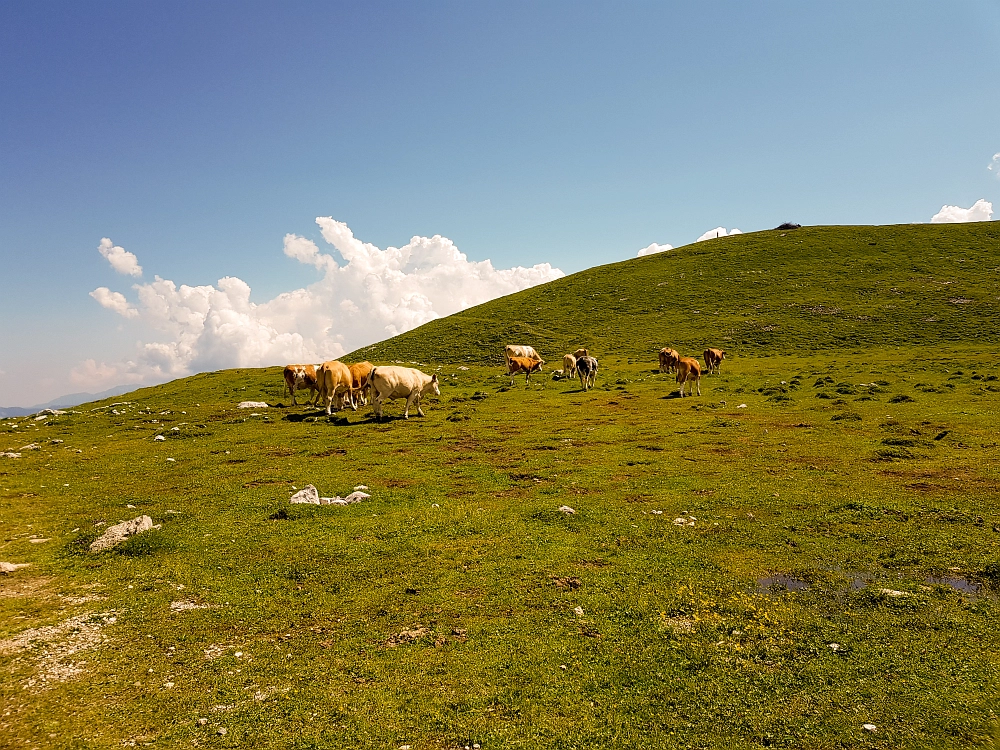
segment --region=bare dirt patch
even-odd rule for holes
[[[57,624],[29,629],[7,639],[0,640],[0,655],[15,655],[14,664],[28,662],[35,673],[25,681],[24,687],[45,690],[53,684],[66,681],[84,673],[87,662],[74,658],[81,652],[95,648],[105,641],[104,628],[115,623],[117,619],[113,611],[99,614],[88,613],[75,616]]]

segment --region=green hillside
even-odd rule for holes
[[[725,238],[589,271],[452,316],[359,352],[377,363],[419,361],[440,377],[441,393],[405,422],[397,400],[377,424],[368,408],[332,415],[288,403],[278,367],[209,372],[46,416],[0,419],[0,562],[29,565],[0,576],[0,748],[163,748],[658,749],[997,748],[1000,659],[1000,349],[995,322],[997,229],[984,225],[804,229]],[[583,343],[602,360],[595,389],[542,374],[511,383],[498,364],[503,343],[532,343],[550,358]],[[731,351],[720,373],[701,379],[701,397],[678,398],[673,377],[656,372],[654,351],[666,343],[692,354],[713,343]],[[141,515],[159,526],[105,552],[88,547],[108,526]],[[326,497],[365,486],[370,497],[348,506],[290,504],[291,495],[311,483]],[[269,408],[238,409],[243,400],[266,401]]]
[[[692,354],[712,345],[738,352],[768,354],[804,350],[934,344],[940,342],[1000,342],[997,314],[1000,308],[1000,228],[991,223],[941,225],[810,227],[789,231],[764,231],[696,243],[664,253],[585,270],[560,280],[480,305],[353,353],[355,358],[499,363],[505,343],[531,343],[548,359],[586,344],[599,354],[645,359],[665,344]]]

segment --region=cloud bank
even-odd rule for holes
[[[992,203],[981,198],[968,209],[950,205],[944,205],[940,211],[931,218],[931,223],[962,223],[967,222],[990,221],[993,211]]]
[[[98,248],[101,255],[107,259],[109,263],[116,272],[123,275],[129,275],[134,277],[138,277],[142,275],[142,269],[138,262],[137,258],[133,253],[125,251],[122,247],[113,245],[112,241],[108,238],[102,238]]]
[[[653,243],[639,250],[636,257],[641,257],[657,253],[668,251],[673,249],[673,246],[669,244],[665,244],[661,245],[656,243]]]
[[[719,237],[732,236],[742,234],[741,230],[735,228],[727,232],[726,228],[721,226],[708,231],[698,237],[695,241],[699,242]]]
[[[236,277],[225,277],[212,286],[191,286],[160,278],[132,286],[139,301],[133,306],[123,294],[101,287],[90,294],[102,306],[136,322],[155,340],[140,341],[133,360],[109,364],[87,360],[70,374],[75,384],[91,388],[116,382],[152,382],[220,368],[268,366],[293,362],[317,363],[491,299],[562,277],[565,273],[547,263],[496,270],[490,260],[472,261],[444,236],[413,237],[405,247],[383,249],[356,239],[348,226],[327,216],[316,219],[327,247],[321,248],[310,239],[290,233],[284,239],[284,255],[320,271],[322,278],[310,286],[286,292],[264,303],[252,303],[250,285]],[[118,273],[141,274],[136,257],[102,239],[101,251]]]

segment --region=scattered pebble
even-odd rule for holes
[[[840,648],[840,644],[836,643],[830,643],[828,645],[831,650],[835,652],[839,651],[841,647]]]
[[[167,460],[165,461],[170,462],[175,462],[175,459],[173,458],[169,458],[169,457],[165,459]]]
[[[584,611],[582,607],[581,606],[577,606],[573,610],[575,614],[579,616],[583,616],[584,615]]]
[[[225,736],[227,733],[227,729],[223,727],[221,727],[217,730],[217,734],[221,736]]]
[[[869,732],[873,732],[877,731],[877,726],[873,724],[867,723],[863,725],[863,729],[864,729]]]
[[[661,510],[652,510],[651,513],[655,515],[663,515],[663,511]]]
[[[27,567],[31,564],[27,563],[18,564],[7,562],[0,562],[0,572],[6,574],[14,572],[21,568]]]
[[[202,717],[197,719],[197,724],[200,726],[204,726],[208,724],[208,719],[206,718]]]
[[[254,409],[261,408],[269,408],[267,402],[251,401],[245,401],[239,403],[237,407],[241,409],[248,408]]]
[[[566,505],[562,505],[557,509],[561,512],[568,515],[572,514],[576,514],[576,511],[572,508]]]
[[[163,686],[166,689],[170,689],[174,687],[175,683],[173,682],[165,682]]]
[[[749,408],[747,406],[747,404],[743,403],[739,405],[736,407],[739,409]]]

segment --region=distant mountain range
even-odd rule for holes
[[[0,407],[0,418],[17,417],[33,414],[47,408],[56,409],[69,407],[127,393],[141,386],[131,385],[120,385],[98,393],[74,393],[58,397],[48,402],[28,407]]]

